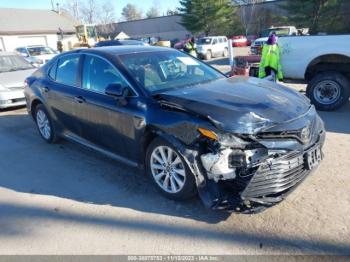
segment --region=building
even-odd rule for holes
[[[4,51],[12,51],[17,47],[31,45],[44,45],[49,46],[55,49],[57,48],[57,41],[63,36],[71,35],[75,34],[75,26],[77,23],[72,17],[64,13],[59,13],[55,11],[49,10],[22,9],[0,8],[0,49]]]
[[[97,30],[100,35],[106,38],[114,38],[119,32],[123,32],[128,35],[132,38],[143,38],[156,37],[165,40],[184,39],[192,34],[188,31],[180,24],[181,20],[181,16],[177,15],[169,15],[171,16],[166,16],[144,19],[122,22],[105,25],[101,25],[97,26]]]

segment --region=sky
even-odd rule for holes
[[[174,9],[179,6],[178,0],[110,0],[111,3],[114,4],[117,18],[121,17],[122,8],[129,3],[136,5],[139,9],[143,10],[144,15],[151,6],[156,5],[161,12],[161,14],[165,13],[169,9]],[[51,9],[51,0],[0,0],[0,8],[21,8],[42,9]],[[67,1],[64,0],[54,0],[55,4],[57,2],[61,4],[61,5]],[[105,2],[105,0],[96,0],[101,3]],[[87,0],[81,0],[83,2]]]

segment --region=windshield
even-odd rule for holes
[[[33,66],[22,57],[21,56],[9,55],[7,56],[0,56],[0,73],[7,72],[16,71],[20,70],[31,69],[35,67]]]
[[[267,37],[269,36],[271,32],[276,32],[274,33],[278,36],[285,36],[289,35],[289,28],[270,28],[272,29],[264,30],[262,33],[262,37]]]
[[[163,51],[159,52],[136,53],[119,56],[122,63],[130,75],[147,91],[152,94],[158,93],[169,89],[180,88],[184,88],[193,85],[215,80],[224,77],[223,75],[205,64],[187,55],[177,51]]]
[[[28,47],[27,49],[30,55],[33,56],[43,55],[52,54],[56,54],[56,52],[52,49],[49,47],[41,46],[37,46],[39,47]]]
[[[198,40],[197,43],[198,44],[204,45],[207,44],[211,44],[212,39],[210,38],[202,38]]]

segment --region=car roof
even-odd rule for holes
[[[121,55],[135,53],[146,52],[150,52],[171,51],[176,51],[176,49],[168,48],[164,47],[150,46],[142,46],[128,45],[124,45],[122,46],[106,46],[95,48],[84,49],[80,49],[72,51],[70,52],[77,53],[92,53],[97,54],[112,55],[110,54],[117,55]]]

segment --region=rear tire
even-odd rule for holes
[[[196,195],[196,185],[194,176],[189,169],[186,162],[176,148],[168,142],[159,137],[154,139],[148,147],[146,155],[146,170],[159,192],[170,199],[179,200],[183,200],[191,198]]]
[[[53,143],[57,142],[58,139],[51,119],[46,109],[43,104],[40,104],[36,106],[35,111],[35,121],[39,132],[42,138],[48,143]]]
[[[339,108],[349,101],[350,91],[350,82],[343,74],[336,72],[328,71],[330,72],[321,72],[314,76],[310,82],[307,87],[306,93],[307,95],[318,110],[325,111],[330,111],[335,110]]]

